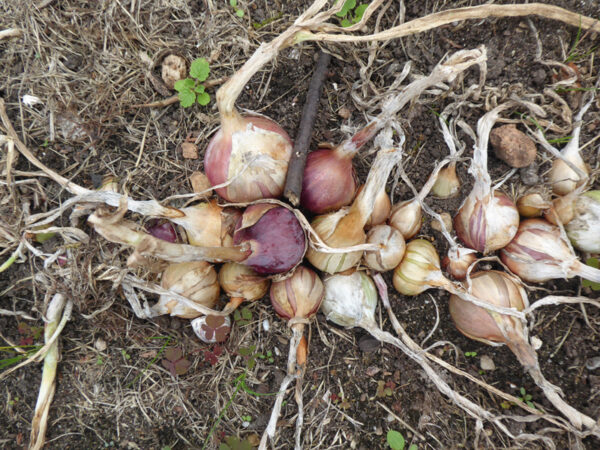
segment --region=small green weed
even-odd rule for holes
[[[202,106],[206,106],[210,101],[210,95],[205,92],[205,87],[202,83],[207,79],[210,73],[210,69],[208,61],[204,58],[199,58],[192,62],[189,73],[190,77],[175,82],[174,88],[177,91],[181,106],[185,108],[192,106],[196,102]]]
[[[244,11],[240,8],[238,6],[238,1],[236,0],[229,0],[230,7],[231,6],[234,10],[236,15],[240,18],[244,17]]]
[[[224,442],[219,445],[218,450],[252,450],[252,446],[250,442],[245,439],[241,440],[235,436],[227,436]]]
[[[389,446],[392,450],[404,450],[406,445],[405,437],[399,432],[395,430],[389,430],[386,437],[387,438],[387,442]],[[408,450],[417,450],[418,448],[416,444],[411,444],[408,448]]]
[[[248,325],[252,320],[252,314],[251,310],[247,307],[243,307],[240,309],[236,309],[234,312],[234,320],[236,324],[240,327],[246,325]]]
[[[340,25],[343,27],[348,27],[357,23],[361,20],[368,5],[363,3],[358,5],[356,0],[345,0],[344,4],[342,9],[335,15],[340,18]]]
[[[464,352],[465,357],[469,358],[470,357],[475,357],[477,356],[477,352],[474,351]]]
[[[532,397],[531,395],[526,393],[525,387],[521,387],[519,391],[521,395],[518,397],[521,401],[525,403],[530,407],[535,409],[535,407],[532,401]]]

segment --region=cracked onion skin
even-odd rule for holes
[[[222,198],[232,202],[249,202],[265,198],[276,198],[282,195],[286,178],[288,165],[292,153],[293,143],[287,133],[274,120],[261,116],[243,116],[235,111],[223,118],[221,127],[210,141],[205,153],[204,170],[212,186],[230,182],[227,186],[215,189]]]

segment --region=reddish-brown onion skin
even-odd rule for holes
[[[356,193],[357,187],[357,179],[351,159],[339,156],[334,149],[321,149],[312,152],[308,155],[304,172],[301,199],[302,207],[316,214],[320,214],[336,210],[351,203]]]
[[[251,244],[252,254],[243,262],[261,274],[275,274],[287,272],[296,266],[302,260],[306,247],[306,237],[303,229],[294,214],[289,210],[283,207],[277,207],[267,211],[258,221],[251,226],[239,230],[241,218],[234,236],[234,245],[239,245],[246,242]],[[254,205],[247,208],[258,207],[261,205]]]
[[[221,127],[210,141],[205,153],[204,164],[204,170],[212,186],[225,183],[228,179],[229,164],[232,150],[232,135],[224,132],[223,127]],[[240,121],[237,125],[238,129],[245,128],[250,122],[254,127],[280,134],[283,137],[293,146],[292,141],[284,129],[272,120],[261,116],[241,116]],[[217,194],[229,201],[239,201],[239,199],[229,198],[227,187],[223,187],[215,190]],[[263,190],[263,198],[275,198],[281,196],[283,189],[282,185],[279,192],[271,192]],[[257,199],[245,199],[242,201],[251,201]]]
[[[315,314],[319,309],[324,298],[324,287],[319,277],[313,270],[301,265],[296,270],[292,276],[280,281],[276,281],[271,285],[270,294],[271,303],[276,313],[281,317],[287,320],[294,318],[309,318]],[[297,284],[300,280],[304,285],[299,287]]]

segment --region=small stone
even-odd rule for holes
[[[482,355],[480,359],[480,366],[482,370],[487,371],[492,371],[496,368],[492,358],[486,355]]]
[[[377,351],[380,347],[380,342],[377,340],[369,336],[362,336],[364,337],[360,338],[358,344],[361,351],[365,353],[371,353]]]
[[[600,368],[600,356],[596,356],[591,358],[586,361],[585,365],[588,370],[595,370],[599,368]]]
[[[189,142],[183,142],[181,145],[182,152],[183,156],[183,158],[188,159],[198,159],[198,148],[195,143]]]
[[[381,371],[382,370],[378,367],[374,366],[371,366],[366,369],[366,375],[372,377]]]
[[[173,54],[169,54],[171,55],[166,56],[162,62],[162,67],[161,73],[162,79],[166,86],[170,89],[174,89],[175,82],[180,80],[186,77],[187,72],[187,68],[185,60],[180,56]]]
[[[538,167],[535,162],[527,166],[519,169],[519,173],[521,180],[525,185],[529,186],[533,186],[539,184],[540,179],[538,173]]]
[[[99,338],[95,341],[94,345],[95,349],[101,352],[105,351],[107,347],[107,345],[106,341],[101,338]]]
[[[495,151],[496,156],[512,167],[519,168],[528,166],[533,163],[536,157],[537,151],[535,143],[525,134],[516,128],[516,124],[508,124],[493,129],[490,135],[490,142]]]
[[[350,118],[351,114],[350,110],[349,109],[345,107],[342,107],[338,110],[338,114],[341,118],[346,119]]]

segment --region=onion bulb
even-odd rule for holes
[[[582,251],[590,253],[600,253],[600,190],[589,191],[577,197],[574,203],[574,217],[565,227],[568,236],[574,247]]]
[[[232,298],[222,311],[228,314],[239,306],[244,301],[254,301],[260,299],[267,293],[270,282],[268,278],[262,277],[251,268],[245,265],[231,262],[223,264],[218,275],[220,287]]]
[[[384,189],[391,170],[399,161],[402,153],[401,149],[379,150],[371,168],[364,188],[354,201],[351,207],[334,213],[317,217],[311,224],[317,234],[329,247],[336,248],[350,247],[365,243],[366,239],[364,228],[374,208],[375,200],[379,192]],[[358,264],[362,257],[363,251],[341,252],[326,252],[310,247],[307,253],[307,258],[311,264],[320,270],[331,274],[344,271]]]
[[[451,295],[449,302],[449,310],[457,329],[468,337],[491,345],[506,344],[515,355],[554,406],[571,421],[574,426],[580,429],[583,425],[588,428],[596,427],[596,421],[573,408],[560,397],[560,389],[547,381],[541,372],[536,352],[529,342],[526,324],[517,318],[495,312],[468,302],[456,295]],[[524,288],[504,272],[494,271],[476,272],[471,277],[471,294],[491,306],[515,309],[522,312],[528,305],[527,295]]]
[[[367,243],[378,244],[382,247],[378,250],[370,251],[366,251],[364,255],[364,262],[366,266],[375,271],[384,272],[394,269],[401,261],[405,251],[405,243],[404,239],[399,231],[387,225],[377,225],[369,230],[367,234]]]
[[[391,202],[389,195],[384,191],[386,190],[381,190],[377,195],[374,206],[373,210],[366,224],[366,227],[372,227],[383,224],[386,222],[390,214],[391,208],[392,207]],[[358,193],[363,189],[364,185],[359,188]]]
[[[203,202],[180,210],[186,215],[184,217],[171,219],[174,223],[181,225],[185,230],[190,244],[195,246],[208,247],[217,247],[222,246],[229,247],[233,246],[233,235],[235,227],[242,214],[240,210],[233,208],[222,208],[214,199],[208,202]]]
[[[518,198],[516,205],[520,215],[527,218],[540,217],[547,210],[552,207],[552,204],[547,200],[539,193],[533,192],[524,195]]]
[[[461,280],[465,279],[469,268],[476,260],[476,255],[474,250],[457,246],[450,249],[447,256],[442,259],[442,268],[456,280]]]
[[[521,223],[518,231],[514,238],[501,252],[501,259],[508,268],[522,279],[528,282],[544,282],[552,279],[563,278],[567,279],[577,276],[596,282],[600,282],[600,270],[586,265],[580,262],[563,239],[559,228],[542,219],[529,219]]]
[[[405,252],[401,262],[394,271],[393,278],[393,284],[397,291],[404,295],[411,296],[417,295],[433,287],[442,287],[452,284],[442,273],[440,267],[440,259],[436,250],[432,243],[424,239],[416,239],[407,243]]]
[[[365,328],[376,327],[375,316],[375,312],[377,304],[377,289],[372,279],[365,273],[361,271],[357,271],[349,275],[343,275],[337,274],[329,277],[324,280],[325,292],[325,297],[321,309],[326,318],[338,325],[350,328],[359,326]]]
[[[224,187],[215,188],[216,192],[225,199],[232,202],[251,202],[259,199],[280,197],[283,192],[289,160],[291,156],[293,145],[288,135],[277,123],[263,116],[243,116],[233,110],[230,115],[222,115],[221,127],[211,140],[206,150],[204,162],[205,171],[213,187],[226,183]]]
[[[461,184],[456,171],[456,162],[452,161],[449,165],[441,170],[431,190],[435,196],[442,199],[454,198],[459,192]]]
[[[487,150],[490,131],[501,111],[515,104],[510,101],[495,108],[479,119],[477,129],[477,138],[471,165],[469,172],[475,177],[474,188],[464,201],[454,219],[454,226],[457,236],[466,246],[485,254],[500,249],[510,242],[517,231],[519,220],[519,213],[513,201],[506,195],[492,188],[491,179],[487,170]]]
[[[220,290],[216,272],[210,263],[202,261],[195,261],[170,264],[162,274],[161,287],[170,290],[187,298],[198,304],[205,306],[209,308],[213,308],[219,297]],[[167,294],[160,295],[158,302],[150,308],[158,315],[163,314],[168,314],[182,318],[187,318],[192,319],[202,315],[199,311],[178,301]]]

